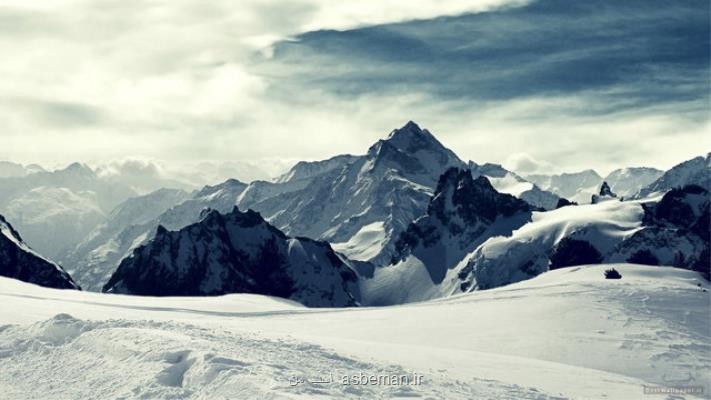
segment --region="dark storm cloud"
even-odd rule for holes
[[[316,31],[297,36],[296,41],[279,43],[275,48],[273,59],[264,61],[257,69],[273,79],[273,90],[289,92],[305,87],[317,87],[346,97],[373,93],[424,92],[441,99],[486,100],[507,100],[520,97],[564,95],[593,91],[604,94],[606,100],[580,113],[599,114],[666,103],[695,102],[709,97],[709,2],[701,0],[670,1],[640,0],[623,1],[607,0],[578,1],[556,0],[540,0],[521,7],[507,7],[492,12],[386,25],[343,31]],[[287,82],[280,79],[286,73],[290,74]]]

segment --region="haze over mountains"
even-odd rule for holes
[[[711,21],[709,0],[372,0],[181,0],[177,1],[11,0],[0,2],[0,75],[0,400],[135,399],[236,399],[627,400],[691,400],[711,394]]]
[[[708,241],[699,228],[708,199],[709,155],[685,162],[665,172],[650,168],[622,168],[603,178],[591,170],[573,174],[531,175],[510,171],[497,164],[466,163],[418,124],[409,122],[372,145],[364,155],[342,155],[318,162],[300,162],[276,179],[245,182],[234,179],[193,191],[188,183],[162,178],[136,180],[76,163],[56,172],[4,163],[0,211],[20,232],[27,232],[26,242],[40,253],[59,262],[85,290],[143,294],[216,294],[243,291],[284,296],[313,305],[386,305],[440,297],[476,289],[486,289],[533,277],[551,268],[586,263],[635,261],[703,270]],[[243,246],[253,239],[252,249],[277,248],[271,269],[279,278],[256,278],[263,256],[237,257],[234,254],[254,254]],[[244,212],[271,232],[271,239],[244,230],[234,237],[230,224],[239,226]],[[321,281],[314,278],[314,258],[334,267],[333,280]],[[672,206],[673,221],[655,216],[653,204],[661,200]],[[617,194],[604,203],[587,206],[600,194],[601,188]],[[176,279],[189,279],[194,286],[181,286]],[[207,258],[207,249],[219,249],[219,254]],[[311,277],[303,279],[296,269]]]

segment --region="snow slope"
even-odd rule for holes
[[[664,173],[661,177],[639,191],[634,198],[639,198],[652,197],[670,190],[676,188],[691,184],[695,184],[711,191],[711,152],[705,155],[680,163]]]
[[[642,228],[644,210],[640,202],[615,202],[565,207],[552,211],[540,213],[533,213],[532,221],[514,232],[511,236],[493,237],[476,249],[457,279],[464,280],[463,290],[484,289],[500,286],[530,278],[548,270],[551,251],[565,238],[573,238],[591,243],[602,254],[606,254],[625,239],[629,237]]]
[[[634,195],[643,188],[651,184],[663,175],[664,171],[648,167],[631,167],[614,170],[602,180],[609,184],[611,188],[618,196],[627,197]]]
[[[525,175],[526,179],[538,185],[543,189],[554,193],[571,201],[574,201],[580,204],[585,204],[589,203],[592,195],[598,192],[600,184],[602,183],[602,177],[593,170],[585,170],[580,172],[570,173],[564,173],[557,175]]]
[[[554,209],[557,207],[560,197],[549,191],[543,190],[537,185],[525,179],[513,172],[507,170],[500,165],[489,163],[479,165],[470,160],[468,164],[474,178],[485,175],[490,182],[498,192],[512,195],[521,199],[527,202],[532,206],[548,210]]]
[[[651,265],[670,265],[707,272],[711,269],[709,251],[709,210],[711,206],[711,194],[700,186],[691,185],[680,189],[674,189],[655,201],[651,199],[630,201],[607,201],[596,204],[564,207],[553,211],[533,214],[532,221],[506,237],[493,237],[482,244],[470,255],[466,266],[462,268],[456,278],[461,290],[486,289],[528,279],[548,270],[562,267],[587,264],[629,262]]]
[[[625,264],[615,266],[624,276],[620,281],[603,280],[604,265],[560,269],[514,285],[435,301],[394,307],[354,309],[308,309],[277,299],[253,295],[233,295],[209,298],[145,298],[47,289],[0,277],[0,353],[0,391],[6,399],[201,398],[219,399],[226,398],[378,398],[419,397],[437,399],[693,399],[692,394],[669,397],[644,395],[644,387],[702,386],[708,394],[711,369],[711,341],[708,284],[694,272],[667,267],[649,267]],[[422,374],[422,386],[342,385],[341,375],[379,374]],[[335,383],[315,383],[332,373]]]

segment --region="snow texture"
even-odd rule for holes
[[[253,295],[234,295],[205,298],[150,298],[47,289],[0,277],[0,293],[5,307],[0,308],[0,390],[6,399],[128,398],[183,399],[271,398],[278,399],[347,398],[518,399],[648,399],[644,387],[701,386],[708,394],[711,369],[711,341],[708,284],[693,271],[623,264],[563,268],[511,286],[456,296],[448,299],[395,307],[358,309],[308,309],[277,299]],[[422,374],[422,385],[343,385],[340,376],[410,374]],[[622,280],[605,280],[602,273],[612,266],[623,274]],[[666,399],[695,399],[693,395],[680,394]]]

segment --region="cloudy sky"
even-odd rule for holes
[[[579,1],[557,0],[340,0],[245,0],[241,1],[159,0],[0,0],[0,139],[0,159],[54,165],[76,161],[92,162],[132,157],[163,160],[173,164],[205,160],[321,159],[340,153],[364,153],[370,144],[411,119],[426,127],[464,159],[500,163],[529,172],[594,168],[603,173],[621,166],[649,165],[664,168],[711,150],[709,39],[709,0],[597,0]]]

